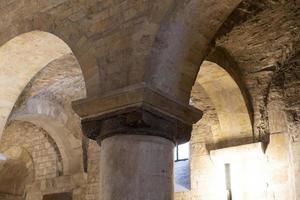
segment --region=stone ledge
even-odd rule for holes
[[[127,88],[117,92],[113,92],[107,95],[89,99],[85,99],[79,100],[72,102],[72,106],[76,113],[83,119],[100,119],[107,116],[110,113],[121,113],[129,108],[142,107],[147,107],[169,116],[169,117],[174,118],[186,124],[193,124],[200,120],[203,114],[201,111],[189,105],[184,105],[180,103],[175,101],[161,93],[150,88],[144,85],[140,85],[132,88]]]
[[[220,163],[222,164],[234,162],[243,162],[244,158],[249,160],[250,158],[257,159],[263,159],[265,155],[263,147],[263,143],[259,142],[255,143],[253,143],[242,145],[229,147],[210,151],[210,155],[211,159],[215,163]]]
[[[122,110],[122,113],[114,112],[104,116],[100,120],[99,118],[89,119],[85,119],[81,121],[83,132],[88,138],[98,141],[99,144],[106,138],[116,135],[122,134],[123,135],[141,135],[156,136],[165,138],[170,140],[176,144],[184,143],[189,141],[191,136],[192,125],[183,123],[180,121],[173,118],[167,116],[152,109],[144,105],[140,107],[129,108]]]
[[[149,135],[167,138],[175,143],[183,143],[189,141],[190,139],[192,128],[192,124],[196,123],[202,116],[202,112],[191,106],[181,104],[165,96],[158,92],[143,85],[140,85],[128,88],[125,88],[120,91],[115,91],[107,95],[92,99],[86,99],[73,102],[73,108],[82,119],[81,121],[83,132],[88,138],[99,141],[99,143],[106,138],[117,134],[140,135]]]

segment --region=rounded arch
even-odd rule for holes
[[[55,119],[45,116],[36,114],[37,115],[30,115],[18,116],[17,120],[31,123],[45,130],[50,136],[56,144],[61,155],[63,164],[63,175],[69,175],[79,173],[81,170],[81,163],[82,159],[80,158],[80,154],[82,154],[81,149],[81,145],[78,145],[78,141],[74,138],[68,138],[72,136],[67,129]]]
[[[236,62],[230,54],[225,48],[219,47],[215,47],[208,55],[205,60],[215,63],[226,71],[231,77],[235,82],[239,88],[245,102],[249,115],[252,124],[252,126],[254,121],[253,117],[253,106],[251,102],[251,97],[248,90],[245,85],[242,79],[242,74],[240,69]]]
[[[3,152],[2,152],[4,159],[0,161],[0,193],[5,193],[14,196],[23,196],[27,185],[33,182],[34,178],[34,164],[31,156],[27,150],[22,147],[13,146]]]
[[[204,1],[193,0],[189,1],[175,1],[174,4],[160,25],[160,29],[157,33],[154,45],[149,61],[148,73],[149,73],[148,83],[161,90],[166,92],[172,97],[183,102],[188,103],[190,96],[190,94],[198,73],[200,65],[207,55],[212,44],[211,44],[217,32],[222,25],[232,12],[239,4],[242,0],[224,0],[221,4],[218,0]]]
[[[1,34],[0,39],[0,46],[20,35],[37,30],[53,34],[65,42],[72,50],[72,51],[80,63],[87,88],[87,95],[93,95],[99,92],[99,72],[95,55],[96,51],[94,47],[95,44],[89,40],[89,37],[97,33],[91,32],[91,26],[96,26],[92,23],[96,23],[99,21],[93,22],[87,19],[89,11],[97,6],[97,1],[77,1],[75,2],[71,0],[56,0],[52,1],[45,1],[41,2],[31,1],[21,1],[7,2],[2,5],[2,11],[0,14],[0,18],[4,19],[0,25]]]
[[[82,152],[81,149],[81,140],[75,137],[66,126],[67,122],[66,116],[67,116],[62,107],[49,101],[36,99],[30,99],[22,110],[12,115],[10,121],[16,120],[29,122],[35,125],[44,129],[50,136],[53,139],[57,146],[61,155],[63,163],[63,175],[75,174],[81,171]]]
[[[220,66],[216,63],[209,61],[204,61],[201,66],[199,73],[196,80],[196,84],[198,84],[203,88],[205,92],[212,102],[216,112],[218,118],[219,128],[213,131],[214,139],[214,143],[219,147],[225,147],[234,145],[238,145],[253,142],[254,138],[253,134],[251,117],[248,109],[247,102],[239,85],[227,70]]]
[[[48,64],[54,60],[72,52],[68,45],[62,40],[56,36],[50,33],[39,31],[34,31],[22,34],[10,40],[0,47],[0,75],[1,79],[0,84],[0,134],[0,138],[10,113],[19,96],[25,87],[36,74]]]

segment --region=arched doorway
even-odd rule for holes
[[[0,110],[0,140],[2,136],[4,129],[10,126],[10,122],[15,123],[20,125],[18,129],[23,129],[24,136],[30,131],[24,127],[27,122],[36,130],[36,137],[41,137],[49,142],[44,142],[42,149],[39,145],[40,153],[38,148],[34,150],[29,149],[33,156],[34,163],[37,162],[37,154],[51,151],[53,154],[53,159],[47,155],[45,159],[52,159],[51,164],[45,162],[44,165],[39,157],[39,169],[35,171],[39,174],[28,184],[28,188],[14,192],[8,191],[9,194],[17,194],[19,199],[33,198],[31,197],[26,197],[26,192],[34,193],[30,190],[31,184],[36,184],[36,181],[42,181],[50,177],[54,179],[61,176],[66,176],[81,172],[80,167],[81,162],[79,153],[77,154],[72,151],[73,146],[79,147],[77,152],[80,152],[81,144],[81,137],[76,140],[70,137],[68,137],[63,124],[54,121],[60,117],[65,119],[63,112],[52,109],[44,104],[40,105],[34,102],[29,110],[32,112],[24,118],[15,119],[12,116],[14,108],[18,107],[17,102],[22,102],[21,97],[26,100],[27,96],[22,94],[25,88],[35,88],[31,85],[33,79],[39,75],[51,63],[69,56],[73,56],[78,67],[79,65],[69,46],[62,40],[56,36],[50,33],[39,31],[33,31],[18,36],[12,39],[0,47],[0,75],[1,79],[0,84],[1,97]],[[19,138],[15,138],[11,142],[7,141],[3,143],[9,147],[12,143],[18,141],[18,146],[26,145],[32,147],[29,143],[24,142]],[[16,177],[6,177],[0,176],[4,178],[6,183],[10,178],[12,183],[17,182],[22,182]],[[47,78],[66,80],[63,74],[56,76],[50,74]],[[4,190],[15,190],[16,186],[7,183]],[[14,174],[19,174],[25,177],[26,173],[21,167],[17,167],[19,171]],[[7,166],[15,163],[16,166],[23,165],[10,160],[5,165]],[[47,89],[47,80],[45,78],[40,86]],[[48,118],[41,118],[42,114],[53,117],[52,121]],[[53,173],[44,169],[53,167]],[[41,90],[34,89],[33,93],[38,94]],[[74,154],[78,156],[77,160],[74,159]],[[46,103],[45,99],[40,102]],[[23,120],[17,122],[13,120]],[[37,146],[36,142],[31,142]],[[44,122],[45,124],[37,123]],[[29,138],[26,141],[28,142]]]
[[[22,199],[26,196],[25,191],[27,185],[31,183],[34,179],[34,167],[31,155],[24,149],[19,147],[12,147],[2,153],[3,158],[0,162],[0,199],[3,200],[15,199],[16,200]]]
[[[0,95],[1,101],[0,108],[0,137],[4,127],[12,109],[19,96],[25,87],[35,75],[49,63],[58,58],[71,53],[71,50],[66,43],[54,35],[49,33],[38,31],[35,31],[26,33],[16,37],[6,43],[0,47],[0,75],[1,79],[0,84]]]
[[[200,68],[195,85],[192,92],[192,105],[197,99],[197,93],[205,93],[209,99],[211,105],[215,111],[218,123],[212,130],[214,147],[211,148],[220,148],[228,146],[232,146],[241,144],[250,143],[254,141],[252,130],[251,118],[248,110],[248,106],[245,100],[242,92],[239,86],[227,71],[216,63],[208,61],[204,61]]]
[[[263,155],[263,151],[261,143],[257,143],[256,139],[253,134],[251,105],[247,95],[247,91],[240,80],[239,72],[237,67],[230,57],[218,49],[217,52],[213,52],[202,64],[192,91],[190,104],[204,112],[203,118],[198,123],[194,125],[190,145],[190,166],[181,169],[179,173],[184,174],[182,170],[191,173],[189,176],[191,184],[189,189],[174,195],[179,198],[193,197],[199,199],[226,199],[227,191],[237,199],[247,199],[245,195],[248,195],[249,190],[248,186],[254,183],[252,173],[260,174],[264,172]],[[265,181],[262,175],[251,189],[255,189],[258,195],[262,195],[261,191],[265,189]],[[244,165],[243,159],[249,159],[248,163]],[[262,190],[258,190],[256,186],[261,186]],[[253,162],[255,158],[260,161]],[[226,185],[230,179],[230,185]],[[175,162],[175,169],[178,164]]]

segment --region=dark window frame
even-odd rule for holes
[[[183,145],[185,145],[183,144],[179,144],[181,145],[176,144],[175,149],[175,153],[176,151],[175,156],[174,162],[176,162],[185,161],[190,159],[190,155],[186,158],[180,159],[180,146]],[[187,143],[184,143],[186,144],[189,143],[188,141]]]

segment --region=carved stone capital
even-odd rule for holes
[[[112,113],[106,116],[103,116],[100,118],[82,120],[82,126],[85,135],[89,138],[94,140],[101,141],[106,138],[115,135],[119,134],[138,135],[145,135],[158,136],[166,138],[174,142],[182,143],[190,140],[192,126],[184,123],[176,119],[160,114],[162,113],[152,112],[148,109],[144,107],[136,107],[124,110],[120,113]]]
[[[183,143],[189,141],[190,139],[193,123],[197,122],[202,116],[202,112],[188,105],[183,105],[162,95],[156,91],[143,86],[144,87],[136,87],[113,93],[112,94],[93,99],[81,100],[73,103],[73,107],[82,119],[82,128],[85,135],[89,138],[99,142],[108,137],[119,134],[138,135],[147,135],[164,137],[176,143]]]

